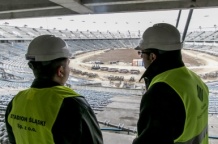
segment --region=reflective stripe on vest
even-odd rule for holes
[[[177,142],[174,144],[200,144],[203,140],[208,134],[208,126],[206,126],[204,130],[198,135],[189,140],[185,142]]]
[[[35,88],[31,88],[20,92],[14,97],[12,104],[12,109],[8,117],[8,121],[12,128],[15,138],[17,144],[54,144],[52,132],[52,128],[58,114],[64,98],[71,97],[80,96],[71,89],[67,87],[61,86],[55,86],[55,87],[39,89]]]
[[[201,141],[198,144],[202,143],[203,144],[208,144],[208,134],[204,132],[208,124],[208,97],[209,93],[208,88],[202,80],[196,74],[189,70],[185,67],[180,67],[182,68],[178,68],[170,70],[169,70],[158,75],[153,78],[149,86],[149,88],[154,84],[158,82],[162,82],[166,83],[172,88],[173,88],[180,97],[183,102],[185,108],[186,116],[184,128],[183,133],[173,142],[177,143],[184,143],[188,142],[188,144],[195,144],[197,143],[193,143],[196,142],[195,138]],[[202,135],[205,137],[201,138],[201,136]],[[195,141],[190,141],[193,139]]]

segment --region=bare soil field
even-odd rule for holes
[[[140,59],[140,57],[137,52],[136,50],[132,49],[118,49],[116,50],[112,50],[105,53],[99,54],[97,54],[93,56],[83,60],[83,62],[96,61],[101,61],[105,63],[106,64],[111,61],[118,61],[128,63],[132,63],[132,60],[135,59]],[[188,65],[195,66],[205,65],[206,64],[204,60],[198,59],[197,58],[198,55],[197,55],[193,57],[193,55],[191,56],[186,53],[183,52],[183,58],[184,62]]]
[[[136,50],[132,49],[118,49],[114,50],[111,50],[106,52],[102,51],[99,51],[91,52],[87,54],[83,54],[76,56],[76,59],[72,59],[71,62],[71,67],[77,69],[91,73],[95,73],[99,76],[95,78],[91,78],[91,81],[92,80],[97,81],[108,81],[107,77],[110,75],[119,76],[124,76],[124,80],[128,81],[132,76],[137,80],[135,81],[139,80],[142,74],[145,70],[144,67],[132,66],[132,63],[133,59],[140,59],[140,56],[138,55]],[[208,54],[187,50],[183,50],[182,52],[183,60],[186,66],[198,74],[204,74],[218,71],[218,57],[212,56]],[[99,66],[111,68],[123,69],[132,70],[130,69],[139,70],[141,74],[137,75],[125,74],[116,72],[116,73],[104,71],[96,70],[91,70],[91,67],[94,65],[89,62],[93,61],[100,61],[104,63]],[[216,78],[205,79],[205,81],[211,81],[218,80],[217,76]],[[119,63],[115,64],[110,64],[111,61],[119,61]],[[85,76],[78,75],[74,75],[79,77],[83,77]],[[90,79],[90,78],[85,77],[85,78]]]
[[[128,63],[132,63],[132,60],[135,59],[140,58],[140,56],[138,55],[136,50],[132,49],[119,49],[115,50],[111,50],[105,53],[95,55],[84,60],[83,62],[96,61],[101,61],[105,63],[105,64],[109,64],[110,61],[118,61]]]

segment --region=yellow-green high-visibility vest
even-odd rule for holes
[[[174,141],[175,144],[208,144],[208,97],[209,93],[208,88],[202,80],[193,72],[189,70],[185,67],[180,67],[182,68],[178,68],[170,70],[169,70],[158,75],[153,78],[149,86],[149,88],[154,84],[158,82],[163,82],[167,84],[177,92],[183,102],[185,108],[186,116],[184,128],[183,133],[175,140]]]
[[[16,144],[54,144],[52,132],[52,128],[64,99],[64,98],[71,97],[80,96],[71,89],[64,86],[53,86],[55,87],[39,89],[35,88],[31,88],[20,92],[15,96],[12,102],[12,109],[7,119],[12,128],[14,136],[15,136]]]

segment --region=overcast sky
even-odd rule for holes
[[[86,15],[62,16],[57,17],[37,18],[26,19],[4,20],[0,20],[0,25],[5,25],[5,22],[10,23],[7,25],[16,26],[22,26],[26,25],[29,27],[39,28],[41,26],[46,29],[52,29],[54,28],[62,30],[66,29],[71,30],[77,30],[84,31],[88,30],[93,31],[108,31],[106,30],[113,31],[137,31],[139,30],[144,31],[148,27],[156,23],[165,22],[176,25],[176,21],[178,16],[179,10],[172,10],[170,11],[161,11],[149,12],[127,13],[108,14]],[[207,30],[215,29],[213,25],[218,25],[218,8],[212,8],[210,9],[195,9],[193,13],[191,23],[190,21],[189,31],[197,30],[200,27]],[[183,33],[185,25],[187,19],[189,10],[182,10],[181,17],[178,29]]]

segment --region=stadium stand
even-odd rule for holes
[[[15,94],[10,90],[18,90],[26,88],[30,86],[33,78],[32,72],[27,65],[27,62],[24,58],[25,53],[30,40],[39,35],[46,34],[52,34],[63,38],[68,44],[70,48],[75,54],[98,50],[106,50],[122,48],[133,48],[137,46],[139,41],[141,32],[140,31],[130,32],[131,31],[123,32],[112,32],[108,31],[104,32],[96,31],[74,31],[64,30],[36,28],[3,26],[0,26],[0,91],[5,89],[9,92],[0,94],[0,144],[7,144],[8,140],[4,122],[4,115],[7,104],[12,99]],[[203,52],[218,56],[218,35],[217,31],[194,31],[187,34],[185,43],[184,48]],[[132,96],[127,93],[97,91],[93,90],[81,89],[75,89],[79,94],[84,95],[96,113],[97,115],[98,111],[103,111],[105,106],[106,106],[113,101],[109,100],[115,95],[128,96]],[[217,93],[218,85],[217,81],[212,83],[208,83],[210,90],[210,101],[209,114],[218,114],[218,98]],[[84,79],[80,79],[74,80],[74,77],[70,76],[67,82],[67,86],[71,87],[74,85],[78,85],[80,86],[85,85],[90,82]]]
[[[189,32],[187,35],[185,40],[186,42],[184,46],[185,49],[193,50],[202,52],[217,56],[218,56],[218,31],[216,30],[212,31],[199,31]]]

